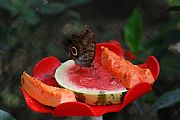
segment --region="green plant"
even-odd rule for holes
[[[13,117],[7,112],[0,109],[0,120],[15,120],[15,118]]]
[[[171,107],[176,104],[180,103],[180,96],[179,85],[174,84],[169,81],[165,81],[163,85],[161,82],[162,80],[167,79],[169,75],[174,76],[179,76],[180,72],[179,73],[180,68],[179,63],[179,56],[177,55],[180,51],[176,50],[178,48],[172,47],[179,41],[180,29],[178,26],[179,22],[180,22],[176,15],[175,17],[174,17],[170,20],[165,25],[161,27],[158,35],[145,44],[142,44],[143,40],[142,41],[143,31],[143,24],[142,17],[140,13],[137,9],[135,9],[132,14],[127,21],[125,25],[124,31],[125,35],[125,40],[128,46],[133,53],[135,53],[137,60],[145,54],[154,55],[158,58],[161,66],[161,72],[160,76],[157,82],[160,84],[155,84],[156,89],[154,91],[154,96],[153,98],[152,94],[144,96],[144,97],[134,103],[135,107],[139,109],[140,113],[143,113],[143,107],[141,103],[145,103],[152,104],[151,111],[153,113],[158,113],[158,111],[167,108]],[[163,89],[164,84],[172,85],[170,86],[172,87],[167,87]],[[173,113],[179,114],[179,109]],[[142,48],[147,48],[139,53],[138,51],[142,50]],[[162,91],[159,97],[158,92],[158,91]],[[169,118],[174,118],[172,116]],[[150,51],[152,52],[147,52]]]
[[[141,50],[142,50],[142,44],[143,28],[143,23],[141,14],[139,10],[138,9],[134,9],[132,14],[127,21],[124,28],[124,38],[127,44],[131,51],[135,54]]]
[[[175,89],[175,90],[168,92],[159,97],[153,104],[151,108],[151,112],[155,112],[159,110],[159,109],[166,108],[175,104],[179,103],[180,101],[180,89]],[[178,112],[180,112],[179,110]]]

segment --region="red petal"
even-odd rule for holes
[[[35,66],[33,70],[33,76],[39,80],[40,80],[46,84],[49,85],[54,86],[58,86],[58,85],[55,79],[54,78],[54,74],[57,67],[61,65],[61,62],[55,57],[48,57],[44,58],[38,62]]]
[[[122,47],[119,41],[117,40],[109,40],[107,43],[115,45],[121,49],[122,49]]]
[[[135,60],[136,57],[135,56],[130,50],[124,50],[124,52],[126,59],[131,60],[131,61]]]
[[[95,57],[94,61],[96,62],[100,62],[101,61],[100,58],[101,60],[101,55],[102,51],[101,48],[102,46],[106,47],[110,50],[114,52],[118,55],[122,57],[125,57],[123,56],[123,52],[122,48],[117,46],[117,45],[110,43],[106,42],[108,43],[97,43],[96,46],[96,50]]]
[[[123,104],[123,108],[124,107],[134,101],[138,98],[147,93],[151,91],[152,89],[152,88],[151,84],[147,83],[140,83],[138,84],[129,90],[126,94],[124,98]]]
[[[149,56],[145,63],[138,65],[139,66],[142,68],[146,68],[150,69],[151,72],[155,80],[157,80],[158,77],[160,72],[160,66],[157,59],[153,56]]]
[[[60,105],[56,107],[54,112],[53,115],[58,116],[96,116],[96,115],[91,107],[91,106],[88,105],[84,103],[78,102],[69,102],[61,104]]]

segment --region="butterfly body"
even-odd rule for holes
[[[93,61],[95,56],[95,49],[96,45],[95,34],[91,32],[91,31],[85,24],[84,31],[80,33],[72,34],[72,37],[68,39],[67,38],[67,42],[66,46],[68,49],[68,51],[70,59],[73,59],[77,65],[79,65],[83,67],[91,67],[93,65]]]

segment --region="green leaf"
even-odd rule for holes
[[[179,0],[168,0],[169,5],[172,5],[170,6],[175,5],[180,5],[180,4]]]
[[[0,109],[0,120],[15,120],[15,118],[13,117],[8,113]]]
[[[134,10],[132,14],[125,25],[124,30],[124,34],[125,40],[128,46],[133,53],[137,53],[138,51],[142,49],[142,44],[141,42],[143,34],[143,24],[142,17],[139,10],[138,9],[134,9]]]
[[[133,104],[137,109],[140,113],[142,116],[144,113],[144,108],[142,104],[140,103],[143,103],[139,100],[137,100],[133,102]]]
[[[157,98],[157,96],[153,93],[155,92],[151,92],[147,94],[146,94],[139,99],[143,100],[145,103],[151,104],[155,102]]]
[[[179,59],[178,57],[174,57],[169,55],[169,58],[168,56],[164,56],[160,61],[161,67],[161,71],[162,69],[163,74],[167,75],[168,73],[180,75],[180,70],[179,72],[180,68]]]
[[[178,6],[172,6],[168,8],[168,11],[174,11],[175,13],[175,11],[179,12],[180,10],[180,5]]]
[[[38,6],[43,4],[43,0],[26,0],[25,4],[29,6]]]
[[[73,7],[85,4],[91,2],[91,0],[69,0],[68,3],[65,4],[69,7]]]
[[[40,13],[47,14],[58,14],[64,12],[64,11],[66,8],[66,6],[64,4],[60,3],[47,3],[49,4],[45,4],[41,6],[40,5],[39,11]]]
[[[21,13],[20,17],[26,22],[29,24],[34,25],[38,23],[39,21],[39,17],[35,11],[36,10],[34,10],[30,8],[26,8],[22,10]]]
[[[5,88],[7,89],[2,90],[0,94],[2,101],[5,105],[8,105],[8,107],[15,108],[19,107],[17,106],[20,105],[20,99],[17,94],[11,93],[9,88]]]
[[[9,1],[9,0],[0,0],[0,8],[7,9],[8,9],[13,6],[11,4]]]
[[[14,5],[8,0],[0,0],[0,8],[1,8],[10,12],[13,16],[17,14],[19,10],[19,8],[18,8]]]
[[[77,12],[70,10],[65,13],[70,17],[80,20],[81,19],[81,15]]]
[[[180,89],[176,89],[176,90],[169,92],[165,94],[158,98],[152,106],[151,108],[151,112],[154,112],[160,109],[168,107],[177,103],[180,102]]]

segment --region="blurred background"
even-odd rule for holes
[[[154,55],[159,61],[161,68],[160,75],[157,81],[153,86],[153,91],[150,93],[145,95],[126,107],[125,109],[117,113],[111,113],[103,116],[103,120],[180,120],[180,0],[0,0],[0,120],[84,120],[90,120],[90,117],[54,117],[51,115],[35,113],[28,108],[20,90],[20,77],[23,71],[27,71],[31,74],[34,66],[38,61],[47,56],[56,56],[62,61],[67,60],[67,53],[64,48],[63,43],[67,35],[71,34],[74,31],[82,31],[84,24],[88,24],[92,30],[96,35],[97,42],[103,42],[115,39],[121,43],[124,50],[131,50],[136,59],[131,58],[130,60],[135,63],[144,62],[149,55]]]

